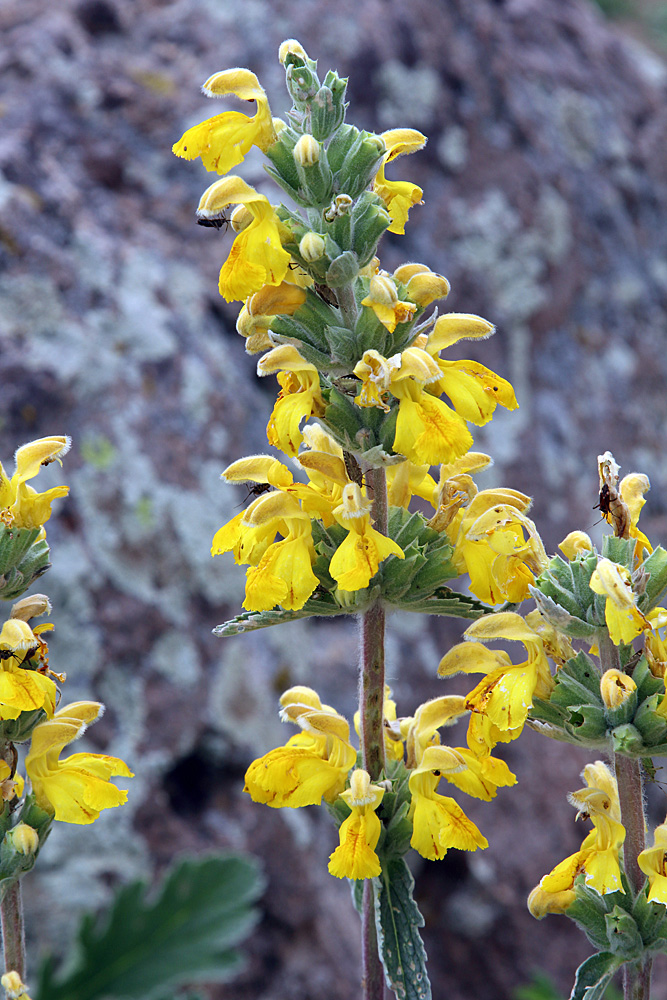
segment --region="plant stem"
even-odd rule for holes
[[[363,968],[362,991],[362,1000],[384,1000],[385,995],[384,984],[384,971],[379,956],[375,923],[373,883],[369,878],[364,881],[362,917],[362,964]]]
[[[633,894],[636,898],[644,887],[645,877],[637,862],[638,855],[645,849],[645,835],[646,821],[644,803],[643,768],[641,761],[616,753],[613,758],[617,782],[622,822],[626,832],[623,849],[624,867]],[[652,959],[648,955],[640,964],[624,965],[624,1000],[649,1000]],[[598,642],[602,672],[611,669],[621,669],[619,650],[612,642],[607,631],[600,630]]]
[[[20,880],[17,879],[9,885],[0,904],[0,917],[4,957],[5,972],[17,972],[23,982],[25,978],[25,946],[23,914]]]
[[[360,675],[360,697],[361,743],[363,766],[373,781],[379,780],[385,767],[383,711],[385,679],[384,639],[385,631],[385,608],[378,599],[362,616],[362,629]],[[387,529],[387,502],[386,477],[383,469],[372,469],[365,472],[366,487],[373,491],[373,502],[372,515],[376,529],[386,535]]]
[[[360,689],[360,724],[363,767],[375,782],[380,779],[385,769],[384,714],[385,663],[384,656],[385,610],[379,599],[363,614],[361,624]],[[362,994],[363,1000],[383,1000],[385,995],[383,966],[379,955],[375,921],[374,891],[372,881],[368,878],[364,884],[362,915],[362,961],[363,965]],[[372,517],[377,531],[387,534],[387,500],[386,477],[383,469],[372,469],[365,472],[365,483],[373,497]]]

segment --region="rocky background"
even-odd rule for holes
[[[466,351],[513,381],[522,407],[477,432],[476,446],[496,456],[484,485],[503,484],[535,495],[534,514],[550,551],[571,528],[592,529],[597,487],[596,455],[611,447],[624,470],[648,472],[653,484],[642,527],[667,544],[667,225],[667,69],[657,54],[608,23],[587,0],[309,0],[299,5],[280,0],[5,0],[0,9],[0,454],[7,463],[18,443],[55,432],[74,436],[64,468],[41,473],[40,487],[66,480],[72,490],[49,525],[55,567],[42,583],[54,602],[53,667],[67,672],[66,700],[94,696],[107,703],[107,714],[87,735],[88,746],[125,757],[136,772],[128,807],[103,816],[92,828],[58,828],[26,886],[31,950],[62,949],[82,908],[103,907],[114,885],[143,873],[159,872],[179,853],[235,848],[260,855],[270,880],[262,924],[249,945],[250,963],[239,981],[211,991],[213,1000],[350,1000],[358,992],[358,940],[347,887],[325,873],[335,835],[325,815],[252,806],[240,792],[247,761],[286,739],[275,712],[277,694],[290,683],[309,683],[349,714],[355,693],[355,632],[351,622],[299,622],[229,641],[212,638],[210,628],[238,610],[244,574],[223,557],[210,560],[210,538],[243,499],[242,491],[220,484],[219,473],[232,459],[264,447],[263,428],[276,392],[272,378],[260,383],[234,329],[235,310],[218,298],[216,278],[230,239],[194,225],[194,206],[211,176],[169,153],[184,129],[221,109],[201,97],[199,86],[215,70],[243,64],[258,74],[278,115],[288,107],[276,50],[282,39],[296,35],[323,67],[349,74],[352,121],[369,128],[417,127],[431,136],[427,149],[389,170],[424,187],[424,206],[413,210],[408,234],[384,243],[384,266],[415,258],[448,275],[453,287],[448,309],[481,313],[499,325],[495,340]],[[505,753],[521,784],[488,805],[471,800],[469,812],[490,839],[489,851],[414,866],[436,997],[503,1000],[542,969],[565,995],[588,946],[562,917],[533,922],[523,901],[542,874],[581,843],[565,793],[578,786],[583,755],[527,733]],[[445,689],[434,679],[438,658],[461,631],[460,624],[396,616],[389,639],[389,672],[402,715]],[[251,156],[241,171],[250,183],[265,183],[260,161]],[[652,789],[654,820],[662,821],[667,803],[660,783]],[[656,970],[656,1000],[667,997],[667,966]]]

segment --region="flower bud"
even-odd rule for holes
[[[593,550],[593,544],[588,534],[580,530],[576,530],[569,533],[558,546],[570,562],[579,555]]]
[[[439,299],[443,299],[449,294],[450,284],[444,276],[429,271],[415,274],[410,278],[407,284],[407,291],[409,298],[423,308]]]
[[[345,113],[345,105],[344,101],[347,84],[347,79],[341,79],[335,72],[330,71],[325,79],[324,84],[319,90],[310,103],[311,121],[311,132],[319,141],[324,141],[334,134],[343,121]]]
[[[333,192],[333,177],[324,148],[309,134],[303,134],[293,148],[293,159],[299,179],[299,194],[304,203],[322,208],[329,203]]]
[[[318,260],[324,256],[326,247],[324,238],[318,234],[313,232],[309,232],[304,235],[299,244],[299,252],[301,256],[306,262],[311,263]]]
[[[36,830],[32,827],[24,823],[18,823],[7,835],[7,839],[13,848],[19,853],[26,855],[35,854],[39,847],[39,837]]]
[[[600,689],[603,702],[608,709],[616,709],[625,703],[637,689],[635,682],[630,676],[617,669],[609,669],[603,675],[600,682]]]
[[[312,135],[304,134],[298,141],[295,146],[293,152],[294,159],[297,166],[308,167],[315,165],[320,160],[320,145]]]
[[[296,56],[305,62],[309,59],[303,47],[297,40],[293,39],[287,39],[280,45],[278,57],[281,64],[284,65],[289,55]]]

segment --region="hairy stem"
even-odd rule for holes
[[[18,879],[9,885],[0,904],[0,917],[4,957],[5,972],[17,972],[23,982],[25,978],[25,946],[23,912],[20,882]]]
[[[643,767],[641,761],[614,753],[614,764],[619,796],[622,823],[626,832],[623,850],[625,871],[632,891],[635,897],[643,890],[645,877],[637,862],[638,855],[645,849],[645,832],[646,822],[644,800]],[[649,1000],[652,958],[647,957],[640,964],[624,966],[624,1000]],[[612,642],[607,631],[599,632],[599,647],[602,672],[611,669],[621,670],[619,650]]]
[[[375,922],[373,885],[371,879],[366,879],[364,883],[362,918],[362,962],[363,968],[362,991],[362,1000],[384,1000],[385,995],[384,982],[384,971],[379,955]]]
[[[384,727],[383,707],[384,703],[385,669],[384,656],[385,610],[380,600],[376,602],[363,614],[361,624],[360,691],[361,742],[363,766],[375,782],[381,778],[385,767]],[[383,966],[380,959],[376,932],[373,884],[369,878],[364,882],[362,917],[362,956],[363,968],[362,991],[363,1000],[383,1000],[385,994]],[[372,516],[375,528],[386,535],[387,529],[387,496],[385,471],[381,469],[370,469],[365,474],[366,487],[373,496]]]
[[[376,601],[362,616],[361,660],[360,665],[360,696],[361,744],[364,769],[370,774],[372,781],[378,781],[385,767],[383,714],[385,677],[384,643],[385,629],[385,610],[380,600]],[[387,502],[386,477],[383,469],[372,469],[366,472],[366,484],[373,497],[372,515],[376,529],[386,535],[387,529]]]

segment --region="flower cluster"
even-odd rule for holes
[[[51,611],[50,601],[44,594],[32,594],[15,601],[0,628],[0,835],[3,839],[0,855],[0,885],[7,884],[32,867],[54,819],[75,824],[93,823],[103,809],[124,803],[128,794],[109,782],[111,776],[132,776],[126,764],[115,757],[83,752],[61,759],[61,752],[101,715],[104,706],[95,702],[78,702],[58,708],[65,675],[54,672],[49,665],[47,636],[54,626],[50,623],[35,624],[34,620]],[[51,515],[51,501],[68,493],[67,486],[59,486],[40,493],[27,484],[43,466],[58,460],[69,450],[69,438],[51,436],[19,447],[15,457],[15,471],[11,478],[0,468],[0,595],[5,599],[19,596],[50,567],[44,525]],[[17,770],[18,755],[16,744],[30,742],[24,763],[27,783]]]
[[[289,689],[281,698],[281,718],[297,725],[301,732],[252,763],[246,772],[245,789],[255,801],[277,808],[327,803],[338,807],[340,845],[331,856],[329,870],[334,876],[361,880],[381,874],[381,856],[391,855],[392,834],[396,836],[396,823],[391,821],[404,808],[411,830],[410,843],[424,858],[440,860],[450,848],[472,851],[489,846],[487,840],[454,799],[439,793],[438,787],[442,778],[469,795],[489,802],[501,787],[514,785],[516,779],[505,763],[471,740],[469,730],[467,747],[452,747],[441,744],[439,729],[451,725],[468,713],[464,697],[454,696],[437,698],[420,706],[413,717],[397,718],[396,706],[387,688],[384,707],[388,784],[375,785],[367,771],[357,766],[358,754],[352,743],[349,723],[333,707],[322,704],[316,692],[304,686]],[[391,804],[384,802],[387,789],[391,790]]]
[[[227,481],[249,483],[253,502],[215,535],[212,554],[232,551],[237,562],[249,566],[244,607],[255,614],[280,608],[314,614],[327,600],[341,610],[360,609],[377,586],[389,602],[409,601],[417,573],[427,578],[423,557],[428,527],[433,555],[427,551],[432,587],[419,590],[422,601],[440,593],[444,580],[469,571],[474,594],[490,604],[522,599],[547,560],[535,527],[526,515],[530,498],[510,490],[478,491],[468,473],[487,464],[467,461],[473,441],[469,426],[488,423],[498,405],[514,410],[517,404],[511,384],[478,362],[446,358],[446,352],[463,340],[483,340],[495,332],[491,323],[473,314],[425,312],[450,292],[447,280],[421,263],[406,263],[390,273],[382,270],[375,251],[383,232],[404,233],[410,207],[421,202],[422,190],[412,182],[390,180],[385,172],[390,161],[422,148],[427,139],[413,129],[396,129],[380,134],[366,133],[345,122],[345,81],[331,71],[321,84],[314,63],[294,39],[279,49],[294,107],[283,121],[272,117],[265,92],[252,72],[239,68],[215,73],[202,87],[208,97],[234,97],[257,102],[253,118],[230,110],[189,129],[172,150],[223,175],[203,193],[197,212],[200,221],[214,226],[228,220],[237,235],[220,272],[220,294],[244,302],[236,325],[250,353],[259,353],[258,374],[277,376],[280,390],[267,427],[267,442],[293,460],[302,477],[296,483],[290,470],[272,455],[258,455],[235,462],[222,474]],[[266,154],[268,173],[295,204],[277,206],[229,170],[241,163],[252,145]],[[420,515],[421,537],[405,536],[405,521],[391,512],[407,509],[414,496],[434,504],[433,519]],[[388,528],[376,521],[372,480],[376,468],[387,472],[390,510]],[[441,466],[438,484],[429,473],[432,466]],[[410,547],[421,550],[417,566]],[[406,561],[399,575],[395,562]]]
[[[227,482],[247,485],[249,504],[215,533],[211,554],[232,553],[236,563],[247,566],[244,614],[216,630],[222,634],[307,615],[357,613],[379,600],[384,606],[476,617],[490,605],[521,601],[548,561],[529,511],[530,497],[510,489],[478,490],[472,476],[491,464],[490,457],[474,451],[470,427],[487,424],[498,406],[511,410],[518,406],[511,384],[477,361],[447,356],[464,340],[481,342],[494,333],[493,325],[478,315],[430,309],[450,292],[448,280],[421,263],[407,262],[389,273],[381,268],[376,245],[385,231],[403,234],[410,209],[421,202],[423,192],[415,183],[386,177],[391,161],[422,149],[427,139],[414,129],[400,128],[374,135],[345,122],[345,81],[330,71],[321,83],[314,63],[296,40],[288,40],[279,51],[293,105],[284,122],[272,117],[266,95],[255,76],[244,68],[218,72],[203,85],[207,97],[232,96],[257,102],[254,118],[230,110],[188,130],[172,150],[222,175],[203,193],[196,215],[210,227],[228,221],[236,235],[219,275],[220,294],[243,302],[236,325],[249,353],[259,355],[258,375],[276,375],[280,389],[267,426],[267,443],[278,451],[235,460],[221,475]],[[513,668],[506,656],[485,650],[453,667],[443,661],[442,673],[488,668],[488,678],[466,698],[438,698],[421,706],[413,717],[397,719],[393,700],[385,699],[386,787],[365,769],[352,742],[348,722],[307,687],[289,689],[281,700],[281,717],[299,727],[299,733],[249,766],[245,787],[254,800],[277,808],[327,803],[339,821],[341,842],[331,859],[331,873],[356,879],[376,876],[399,812],[410,829],[410,843],[422,856],[437,860],[451,847],[474,851],[488,842],[455,801],[437,791],[442,779],[485,801],[516,779],[491,750],[521,732],[531,695],[549,693],[551,681],[539,637],[513,615],[500,615],[496,633],[471,633],[468,638],[503,637],[506,628],[528,648],[529,662]],[[266,154],[268,173],[293,203],[276,206],[231,171],[253,145]],[[438,729],[470,714],[467,747],[442,746]],[[446,582],[468,572],[475,599],[449,590]],[[515,697],[506,697],[516,679]]]

